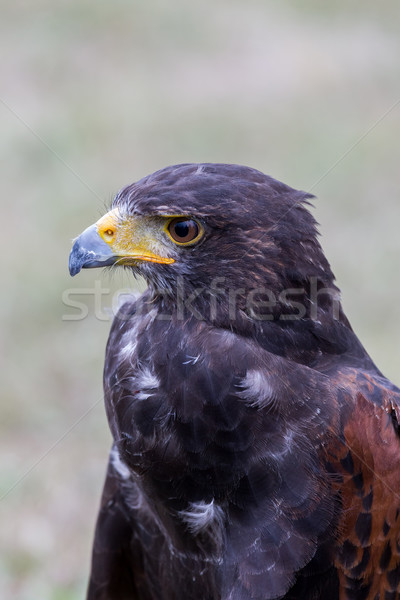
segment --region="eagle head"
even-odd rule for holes
[[[69,266],[71,275],[75,275],[83,268],[118,265],[130,268],[135,275],[141,275],[146,279],[153,294],[174,304],[177,293],[194,297],[191,305],[203,316],[212,298],[218,314],[232,314],[232,305],[251,319],[262,304],[265,310],[259,312],[265,320],[290,313],[291,300],[302,303],[306,312],[313,306],[309,296],[310,282],[314,281],[317,289],[328,288],[337,293],[332,272],[318,242],[316,223],[306,206],[311,194],[298,191],[254,169],[235,165],[206,163],[169,166],[125,187],[116,195],[109,212],[77,238],[71,251]],[[328,297],[323,302],[333,303]]]

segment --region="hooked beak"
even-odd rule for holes
[[[97,225],[93,224],[84,231],[75,241],[69,257],[69,271],[71,276],[78,274],[82,268],[90,268],[110,266],[118,260],[118,256],[114,254],[111,248],[100,236],[98,230]]]

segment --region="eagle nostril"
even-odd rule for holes
[[[115,232],[115,230],[109,228],[104,231],[103,232],[103,237],[105,241],[110,242],[114,236]]]

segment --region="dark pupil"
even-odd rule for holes
[[[184,238],[188,236],[190,232],[190,222],[186,221],[182,221],[175,224],[174,229],[175,233],[177,237]]]

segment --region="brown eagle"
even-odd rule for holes
[[[165,168],[119,191],[109,212],[76,239],[69,259],[71,276],[85,268],[122,265],[148,280],[148,290],[137,300],[126,301],[114,319],[106,352],[104,383],[106,411],[114,440],[95,534],[88,600],[393,600],[400,597],[400,446],[399,431],[400,391],[379,372],[359,341],[342,310],[334,277],[318,241],[316,223],[306,207],[310,197],[251,168],[222,164],[185,164]]]

